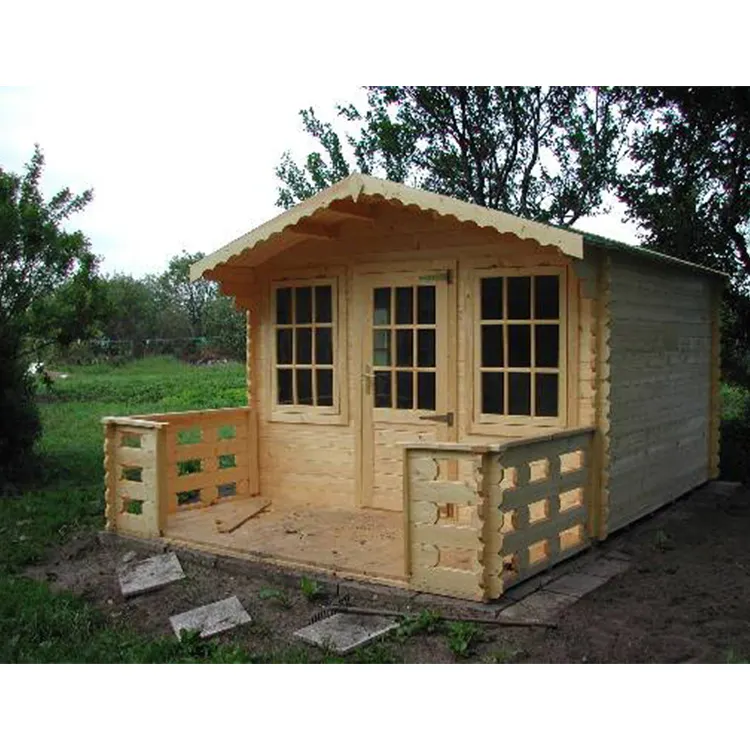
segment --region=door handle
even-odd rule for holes
[[[364,371],[361,376],[364,382],[365,386],[365,392],[368,396],[371,392],[372,384],[374,380],[375,376],[371,371],[370,365],[366,365]]]

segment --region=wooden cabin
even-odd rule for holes
[[[192,277],[215,280],[248,316],[247,407],[105,419],[108,527],[118,533],[165,538],[178,545],[468,599],[487,600],[718,475],[720,274],[650,251],[538,223],[399,184],[355,174],[243,236],[193,266]]]

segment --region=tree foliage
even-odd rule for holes
[[[618,91],[618,97],[636,125],[628,153],[633,167],[619,180],[619,195],[626,205],[628,216],[638,223],[645,243],[667,253],[729,273],[740,286],[750,278],[750,251],[748,245],[750,218],[750,90],[746,87],[674,87],[670,88],[641,88]]]
[[[351,104],[337,109],[342,123],[359,129],[347,139],[359,172],[374,174],[528,218],[569,226],[581,217],[601,211],[604,193],[614,185],[618,160],[624,146],[619,100],[610,89],[583,87],[369,87],[367,110],[362,114]],[[331,124],[320,122],[312,109],[301,111],[304,130],[318,141],[323,150],[310,153],[302,166],[295,163],[289,153],[284,154],[276,173],[281,182],[277,204],[286,208],[346,176],[353,170],[345,155],[342,141]]]
[[[45,201],[40,185],[44,164],[43,155],[38,145],[21,176],[0,168],[0,412],[0,480],[24,462],[40,432],[40,424],[24,357],[24,345],[30,335],[44,335],[48,340],[58,336],[64,339],[74,334],[73,328],[84,329],[92,297],[88,293],[96,272],[96,259],[90,250],[88,240],[81,232],[66,230],[66,222],[92,200],[91,190],[75,195],[66,187]],[[76,316],[64,320],[61,314],[45,326],[42,306],[52,307],[54,298],[59,300],[58,312],[66,305],[74,309]],[[66,294],[60,290],[69,282]]]
[[[725,290],[722,313],[722,367],[725,378],[750,386],[750,165],[750,89],[743,87],[642,88],[620,90],[617,95],[635,126],[629,152],[631,167],[619,179],[618,194],[626,205],[628,216],[638,224],[643,243],[657,250],[728,273],[731,281]]]

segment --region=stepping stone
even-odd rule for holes
[[[128,597],[154,590],[162,587],[174,581],[184,578],[185,574],[175,553],[167,553],[136,562],[132,562],[122,566],[117,570],[120,586],[123,596]]]
[[[226,599],[202,606],[177,615],[170,617],[170,623],[176,635],[181,638],[181,630],[199,631],[200,637],[205,638],[224,631],[229,630],[239,625],[252,622],[251,618],[235,595]]]
[[[501,611],[496,619],[500,621],[507,619],[522,622],[528,622],[553,623],[563,610],[578,600],[574,597],[546,590],[541,590],[531,594],[524,599]]]
[[[605,584],[608,579],[594,575],[590,575],[582,572],[580,573],[571,573],[563,576],[555,580],[545,587],[545,591],[568,596],[578,599]]]
[[[624,560],[618,559],[600,558],[583,567],[579,572],[587,575],[600,577],[607,580],[623,572],[631,567],[630,563]]]
[[[296,631],[294,635],[304,641],[322,648],[327,648],[339,654],[345,654],[372,641],[377,638],[398,627],[397,622],[390,618],[379,616],[362,615],[347,613],[337,613],[327,618]]]

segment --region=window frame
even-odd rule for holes
[[[559,428],[567,426],[568,412],[568,395],[567,391],[569,344],[569,310],[567,269],[563,266],[499,267],[473,269],[470,285],[470,295],[473,302],[470,323],[472,352],[469,358],[472,376],[471,432],[481,434],[507,434],[517,428],[523,429],[531,427],[548,428]],[[483,278],[498,278],[548,276],[557,275],[559,279],[559,352],[557,373],[558,377],[558,413],[556,417],[544,416],[495,414],[482,412],[482,391],[481,284]],[[513,371],[528,372],[533,376],[537,369],[533,364],[528,367],[508,367],[506,356],[503,368],[493,368],[504,372]],[[503,325],[507,334],[507,326],[516,322],[503,317]],[[507,311],[507,291],[504,295],[504,316]],[[532,404],[534,396],[534,377],[531,381]],[[506,336],[504,346],[507,355],[508,340]],[[548,372],[555,368],[541,368],[542,372]],[[534,345],[533,334],[531,340],[532,352]]]
[[[342,293],[344,288],[345,271],[327,268],[322,271],[299,271],[270,279],[268,283],[265,345],[268,352],[266,374],[268,379],[267,398],[269,421],[316,424],[348,424],[348,391],[346,341],[347,324],[346,295]],[[327,406],[292,404],[278,404],[278,396],[276,334],[277,329],[276,304],[278,288],[316,287],[317,286],[331,286],[332,318],[331,322],[333,357],[331,369],[333,374],[333,405]],[[291,371],[296,373],[297,365],[291,365]],[[299,325],[293,321],[291,325],[295,330]],[[311,344],[315,348],[314,336]],[[314,328],[314,320],[309,327]],[[298,327],[306,327],[305,323]]]

